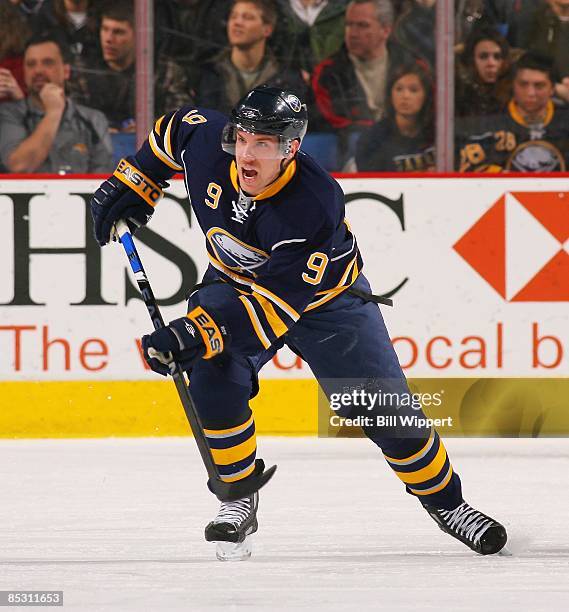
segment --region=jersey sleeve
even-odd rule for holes
[[[255,279],[248,292],[235,291],[232,297],[216,308],[227,324],[232,338],[232,350],[239,353],[252,354],[269,347],[295,324],[318,291],[327,273],[327,267],[332,253],[334,232],[331,227],[322,226],[316,233],[309,237],[302,238],[298,237],[280,241],[273,246],[270,261],[266,271]]]
[[[135,157],[141,168],[148,172],[150,176],[156,180],[167,180],[177,173],[184,171],[182,159],[182,151],[192,146],[191,142],[198,130],[221,130],[226,121],[225,117],[218,112],[191,106],[186,106],[174,111],[170,112],[157,119],[147,139],[137,153]]]

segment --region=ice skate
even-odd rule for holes
[[[437,523],[441,530],[456,538],[481,555],[495,554],[502,550],[507,540],[507,534],[505,528],[492,518],[473,508],[467,503],[463,501],[458,507],[452,510],[440,509],[424,504],[424,508]]]
[[[221,561],[241,561],[250,558],[252,551],[251,535],[256,532],[258,527],[257,512],[259,497],[257,492],[251,496],[231,502],[222,502],[220,509],[215,519],[208,524],[205,529],[205,540],[216,543],[216,558]]]

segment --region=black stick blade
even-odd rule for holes
[[[208,487],[216,496],[222,502],[234,501],[246,497],[250,496],[264,486],[272,477],[276,470],[277,466],[275,465],[258,474],[254,474],[240,481],[232,483],[225,482],[221,480],[208,480]]]

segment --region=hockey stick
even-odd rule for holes
[[[276,470],[276,465],[257,474],[257,470],[250,476],[245,479],[231,483],[223,481],[220,476],[219,471],[213,459],[212,453],[206,438],[194,403],[191,397],[182,369],[178,363],[173,362],[170,367],[175,385],[187,419],[195,439],[209,478],[208,486],[220,501],[231,501],[252,495],[268,482]],[[155,329],[166,327],[129,229],[126,221],[120,220],[116,223],[116,230],[120,241],[123,246],[143,299]]]

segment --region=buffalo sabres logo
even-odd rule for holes
[[[269,255],[258,249],[240,241],[224,230],[214,227],[207,234],[208,240],[217,259],[228,268],[240,271],[250,271],[264,264],[269,259]]]
[[[293,111],[297,113],[301,111],[302,107],[302,105],[298,97],[292,94],[288,94],[285,99],[287,103],[291,108]]]
[[[538,140],[536,141],[528,141],[520,145],[511,155],[506,165],[506,169],[523,172],[546,172],[565,171],[566,167],[563,155],[555,146],[548,142]]]

